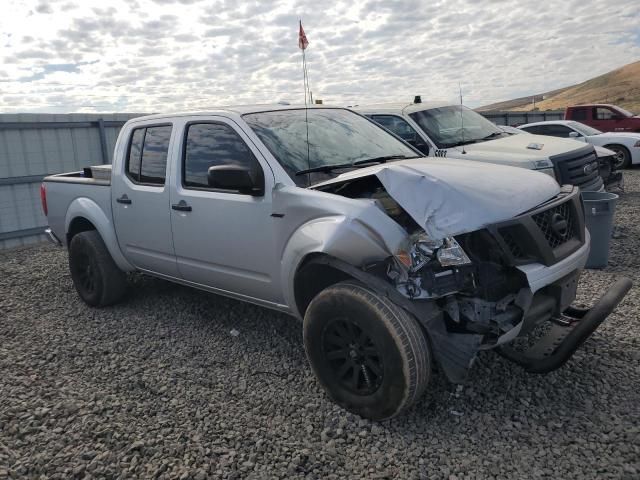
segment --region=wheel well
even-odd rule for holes
[[[630,153],[629,149],[625,146],[621,144],[617,144],[613,143],[612,144],[608,144],[603,146],[604,148],[617,147],[623,149],[629,154],[631,154]]]
[[[67,245],[70,245],[72,238],[77,234],[86,231],[96,230],[96,228],[90,221],[83,217],[77,217],[72,220],[70,226],[66,236],[67,238]]]
[[[336,268],[329,265],[311,262],[310,261],[322,255],[318,254],[306,258],[298,269],[295,276],[294,283],[294,290],[296,306],[301,316],[305,316],[304,315],[308,306],[316,295],[329,286],[354,277]]]

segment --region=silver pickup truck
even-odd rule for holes
[[[126,272],[136,271],[292,314],[302,320],[305,351],[315,374],[334,402],[371,420],[390,418],[414,403],[425,390],[435,365],[453,382],[463,382],[479,350],[493,348],[531,372],[548,372],[561,366],[608,315],[630,289],[630,280],[618,280],[589,311],[572,307],[579,276],[588,255],[589,245],[578,188],[570,186],[560,187],[551,176],[519,168],[423,157],[418,151],[365,117],[346,109],[259,106],[232,108],[204,113],[147,116],[128,121],[117,139],[112,169],[97,168],[46,177],[41,191],[52,241],[68,248],[71,277],[82,300],[97,308],[117,302],[127,292]]]

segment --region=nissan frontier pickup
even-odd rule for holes
[[[621,301],[632,284],[625,278],[616,281],[589,310],[571,306],[590,246],[578,187],[560,186],[551,176],[521,168],[427,157],[371,120],[348,109],[322,107],[258,106],[220,109],[211,112],[145,116],[127,121],[118,136],[111,168],[93,168],[46,177],[41,190],[51,240],[67,248],[71,278],[82,301],[99,308],[121,301],[128,290],[126,273],[135,271],[291,314],[302,321],[304,346],[311,368],[330,397],[341,406],[364,417],[377,420],[392,418],[416,402],[428,387],[434,365],[453,383],[463,383],[479,351],[492,348],[530,372],[545,373],[561,367]]]

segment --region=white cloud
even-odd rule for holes
[[[287,0],[61,0],[10,0],[0,19],[0,111],[163,111],[206,108],[216,105],[243,103],[267,103],[283,100],[297,103],[302,100],[301,56],[297,46],[297,19],[302,17],[310,44],[307,54],[313,96],[332,103],[359,103],[408,99],[419,93],[425,98],[455,98],[460,81],[465,93],[465,103],[473,106],[552,89],[579,82],[640,58],[639,30],[640,14],[636,0],[619,0],[615,5],[597,0],[509,1],[484,0],[406,1],[372,0],[327,1]]]

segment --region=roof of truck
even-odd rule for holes
[[[324,109],[328,108],[339,109],[344,109],[344,107],[325,105],[309,105],[305,107],[305,105],[265,104],[255,104],[253,105],[223,106],[213,108],[209,110],[197,111],[187,111],[147,115],[131,119],[130,122],[144,121],[152,119],[162,119],[187,116],[205,116],[218,115],[226,113],[232,113],[240,115],[252,113],[271,111],[302,109],[306,108],[315,109]]]
[[[440,101],[428,101],[430,102],[412,103],[381,103],[377,104],[355,105],[351,107],[354,110],[365,113],[394,113],[399,114],[404,113],[408,114],[413,112],[451,106],[452,102]]]
[[[616,107],[615,105],[609,104],[597,103],[593,103],[591,104],[584,104],[576,105],[568,107],[567,108],[573,108],[592,107]]]

